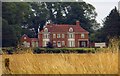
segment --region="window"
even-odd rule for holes
[[[73,28],[71,27],[69,30],[69,32],[73,32]]]
[[[35,47],[35,42],[32,42],[32,47]]]
[[[85,38],[85,35],[83,34],[81,34],[81,38]]]
[[[36,47],[38,47],[38,42],[36,42]]]
[[[23,38],[26,39],[26,37]]]
[[[74,34],[73,33],[69,33],[69,38],[74,38]]]
[[[57,34],[57,38],[60,38],[60,34]]]
[[[66,42],[62,41],[62,46],[65,46],[65,43]]]
[[[62,38],[64,38],[64,34],[62,34]]]
[[[42,38],[48,39],[49,38],[49,34],[44,34],[44,37]]]
[[[56,46],[56,41],[53,41],[53,46]]]
[[[75,41],[69,41],[69,47],[74,47],[75,45]]]
[[[61,47],[61,44],[59,40],[57,43],[58,48],[59,47]]]
[[[46,47],[48,43],[48,41],[43,41],[43,46]]]
[[[81,44],[82,47],[86,47],[86,42],[82,41]]]
[[[56,38],[56,34],[53,34],[53,38]]]
[[[48,28],[46,28],[45,27],[44,32],[48,32]]]

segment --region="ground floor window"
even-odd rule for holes
[[[69,41],[69,47],[75,47],[75,41]]]
[[[25,41],[23,43],[24,47],[30,47],[30,43]]]
[[[46,47],[48,43],[48,41],[43,41],[43,47]]]
[[[59,47],[61,47],[61,42],[59,40],[57,43],[58,48]]]
[[[79,43],[80,47],[87,47],[87,41],[80,41]]]
[[[62,46],[65,46],[65,43],[66,42],[62,41]]]

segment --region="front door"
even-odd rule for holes
[[[79,46],[82,47],[87,47],[87,41],[79,41]]]

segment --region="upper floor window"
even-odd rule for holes
[[[62,34],[62,38],[64,38],[64,34]]]
[[[23,38],[26,39],[26,37]]]
[[[44,37],[42,38],[46,38],[44,39],[49,38],[49,35],[48,34],[44,34]]]
[[[44,32],[48,32],[48,28],[46,28],[45,27]]]
[[[73,28],[71,28],[73,27],[69,28],[69,32],[73,32]]]
[[[53,34],[53,38],[56,38],[56,34]]]
[[[57,38],[60,38],[60,34],[57,34]]]
[[[81,34],[81,38],[85,38],[85,34]]]
[[[74,34],[73,33],[69,33],[69,38],[74,38]]]

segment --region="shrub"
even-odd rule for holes
[[[34,47],[33,53],[41,53],[46,50],[42,49],[41,49],[37,47],[35,49]]]
[[[7,50],[7,54],[13,54],[14,51],[13,48],[8,48]]]

